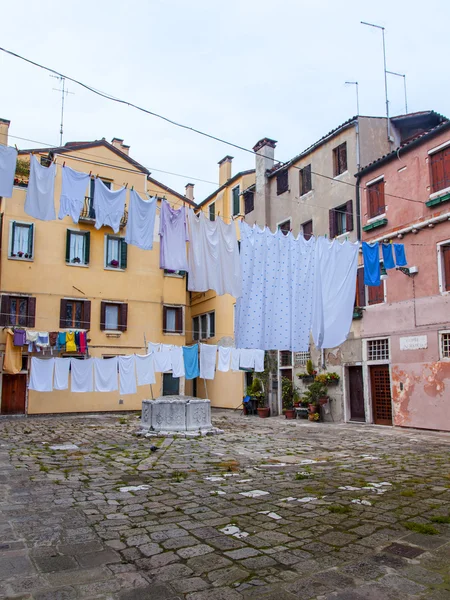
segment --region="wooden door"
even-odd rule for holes
[[[362,367],[360,366],[352,366],[348,367],[350,404],[350,419],[353,421],[365,421],[364,393]]]
[[[13,375],[3,374],[2,379],[2,390],[1,413],[4,414],[25,414],[26,394],[26,374]]]
[[[386,425],[392,425],[392,409],[390,383],[389,365],[370,366],[371,388],[373,412],[373,419],[375,424]]]

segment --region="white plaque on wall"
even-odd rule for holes
[[[427,340],[427,335],[423,335],[419,336],[400,337],[400,350],[410,350],[425,349],[428,347]]]

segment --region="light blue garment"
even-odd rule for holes
[[[383,261],[385,269],[391,269],[395,268],[395,265],[393,257],[393,251],[392,244],[388,243],[389,244],[383,243],[382,246]]]
[[[398,267],[402,267],[407,266],[407,262],[404,244],[394,244],[394,249],[396,262],[396,266]]]
[[[183,345],[183,354],[185,370],[185,379],[194,379],[198,377],[200,373],[199,369],[198,350],[198,343],[193,346],[187,347]]]
[[[381,284],[380,273],[379,248],[379,243],[370,244],[366,242],[362,242],[362,248],[364,263],[364,285],[377,287]]]
[[[60,332],[58,333],[57,344],[57,350],[61,350],[65,351],[66,343],[66,332]]]

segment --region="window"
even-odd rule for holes
[[[344,143],[340,145],[333,149],[333,173],[335,177],[344,172],[347,171],[347,146],[345,141]]]
[[[124,270],[127,266],[127,244],[124,238],[110,235],[105,235],[105,268],[118,269]]]
[[[193,317],[192,321],[193,339],[195,340],[206,339],[215,337],[215,311],[207,313]]]
[[[369,306],[386,302],[385,301],[385,281],[381,281],[379,286],[365,286],[364,281],[364,266],[360,266],[357,270],[356,292],[355,297],[355,306],[360,307]],[[384,267],[382,261],[380,264],[380,269]]]
[[[247,190],[243,192],[244,200],[244,211],[246,215],[254,210],[254,191],[252,190]]]
[[[385,283],[382,279],[379,286],[367,286],[367,291],[368,303],[369,307],[371,305],[383,303],[385,300]],[[384,268],[383,262],[380,262],[380,269]]]
[[[306,366],[307,362],[311,358],[310,351],[297,351],[299,352],[294,352],[294,366],[297,367],[302,366]]]
[[[368,215],[368,218],[373,218],[385,213],[385,196],[384,189],[385,183],[383,179],[372,184],[367,186]]]
[[[73,299],[61,299],[60,306],[60,328],[63,329],[67,328],[72,329],[84,329],[89,330],[90,328],[91,302],[87,300]]]
[[[215,203],[211,203],[209,206],[209,217],[210,221],[215,221]]]
[[[277,195],[279,195],[287,191],[288,189],[288,171],[289,170],[285,169],[278,174],[276,178],[277,188]]]
[[[183,308],[180,306],[175,307],[173,306],[163,306],[163,333],[176,333],[181,334],[183,331]]]
[[[303,195],[307,193],[312,190],[311,163],[300,170],[300,195]]]
[[[446,292],[450,291],[450,243],[445,243],[438,246],[440,261],[440,292]]]
[[[10,228],[10,240],[9,257],[12,258],[24,260],[32,260],[34,251],[34,224],[11,221]]]
[[[364,267],[358,267],[357,272],[356,291],[355,298],[355,306],[360,307],[364,307],[366,304],[366,295],[365,290],[366,290],[364,282]]]
[[[440,355],[441,359],[450,359],[450,334],[449,330],[444,332],[440,332],[439,334],[440,342]]]
[[[446,188],[450,187],[450,147],[447,147],[437,152],[430,155],[430,167],[431,189],[431,193],[437,192]]]
[[[329,227],[330,239],[348,232],[353,231],[353,204],[351,199],[343,205],[329,210]]]
[[[66,263],[69,264],[88,265],[90,256],[90,232],[86,231],[76,231],[68,229],[66,237]]]
[[[280,367],[292,367],[292,352],[290,351],[280,351]]]
[[[389,338],[382,338],[384,339],[367,340],[367,361],[374,361],[389,360]]]
[[[2,295],[1,299],[1,303],[0,326],[12,326],[35,327],[36,299],[32,297],[22,296],[18,296]]]
[[[236,187],[232,189],[232,216],[235,216],[240,214],[240,188],[241,187],[237,186]]]
[[[311,220],[302,224],[302,232],[305,239],[308,240],[313,236],[313,221]]]
[[[284,235],[286,235],[290,232],[291,228],[291,221],[289,220],[286,221],[278,225],[278,229],[282,231]]]
[[[164,275],[169,276],[175,276],[183,278],[186,274],[186,271],[182,270],[174,270],[164,269]]]
[[[49,154],[48,156],[41,156],[40,159],[40,165],[48,168],[52,163],[52,158]]]
[[[127,329],[128,303],[120,303],[106,302],[102,301],[100,309],[100,331],[126,331]]]

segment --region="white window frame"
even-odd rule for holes
[[[231,206],[230,211],[231,216],[234,217],[241,214],[241,202],[240,185],[238,185],[231,188],[231,195],[230,202]],[[233,206],[234,190],[238,189],[239,205],[239,210],[237,214],[235,215],[233,211]]]
[[[216,330],[215,332],[216,327],[215,310],[214,310],[196,315],[192,317],[192,337],[194,341],[200,341],[214,338],[216,335]],[[203,335],[204,333],[201,326],[202,317],[207,316],[207,328],[206,335]],[[194,320],[198,318],[198,327],[199,337],[197,338],[194,337]],[[211,315],[214,315],[214,335],[211,335]]]
[[[289,221],[290,227],[290,232],[292,229],[292,217],[290,216],[276,223],[276,228],[277,232],[279,230],[281,225],[283,225]]]
[[[35,234],[36,230],[34,222],[28,222],[12,219],[9,223],[9,234],[8,255],[8,259],[21,261],[32,262],[34,261],[35,239]],[[33,237],[32,248],[32,254],[31,258],[27,258],[16,256],[12,256],[12,236],[13,228],[15,224],[23,226],[27,226],[31,228],[32,233]]]
[[[378,337],[373,337],[364,339],[363,348],[363,361],[369,365],[387,364],[391,364],[391,340],[390,336],[382,336]],[[368,358],[369,354],[369,343],[372,342],[378,341],[381,340],[388,340],[388,359],[384,358],[379,360],[373,360]]]
[[[119,243],[119,267],[114,267],[107,265],[108,253],[108,239],[126,240],[124,236],[112,234],[104,234],[104,269],[107,270],[123,272],[127,270],[120,266],[121,258],[121,243]]]
[[[450,239],[448,239],[437,243],[437,255],[438,277],[439,291],[441,295],[445,296],[450,294],[450,290],[445,290],[445,280],[443,258],[442,259],[443,254],[441,248],[443,246],[450,246]]]
[[[185,306],[177,304],[176,305],[172,304],[168,304],[164,303],[163,306],[164,307],[168,309],[172,308],[175,309],[181,308],[182,312],[182,328],[181,332],[171,331],[164,331],[164,322],[163,320],[162,327],[162,331],[163,335],[168,336],[184,336],[185,334]]]
[[[70,232],[70,235],[74,234],[83,235],[84,237],[82,257],[83,262],[77,263],[71,263],[70,261],[65,263],[67,266],[88,268],[89,267],[89,263],[85,263],[85,242],[86,238],[89,234],[89,231],[71,228],[68,228],[67,231]]]
[[[442,345],[443,335],[447,335],[450,336],[450,330],[443,330],[438,332],[439,336],[439,360],[442,361],[446,361],[444,362],[450,361],[450,355],[448,356],[443,356],[443,351]]]
[[[281,353],[285,351],[278,350],[278,361],[279,369],[282,370],[287,369],[291,369],[291,371],[294,367],[294,354],[295,353],[291,352],[291,364],[289,365],[282,365],[281,362]]]

